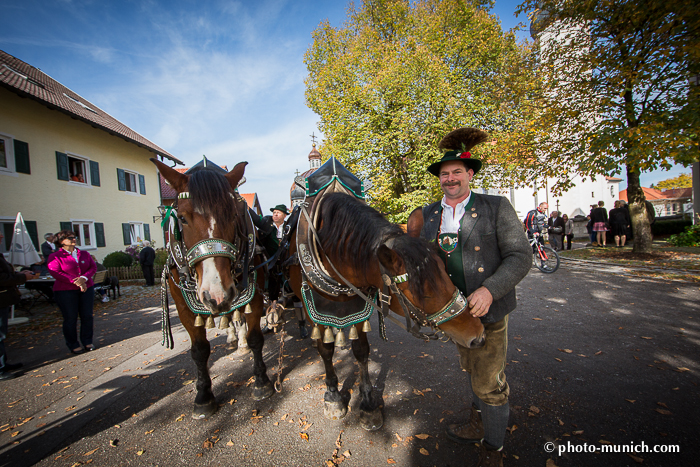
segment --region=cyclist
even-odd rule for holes
[[[524,221],[525,227],[528,234],[528,238],[538,237],[547,229],[547,218],[546,213],[549,205],[545,202],[541,202],[537,208],[528,212]],[[543,241],[539,237],[537,241]]]

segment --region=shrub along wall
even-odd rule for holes
[[[653,235],[662,235],[677,234],[683,232],[688,226],[692,225],[692,221],[683,219],[676,219],[672,220],[658,220],[651,226]]]

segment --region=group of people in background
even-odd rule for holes
[[[590,237],[592,246],[607,247],[607,233],[611,232],[615,241],[616,247],[620,248],[626,244],[628,237],[628,232],[631,232],[631,220],[627,203],[621,200],[617,200],[614,204],[614,208],[608,212],[604,206],[604,201],[599,201],[597,205],[592,205],[587,227]]]

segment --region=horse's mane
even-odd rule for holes
[[[223,174],[210,169],[200,169],[193,172],[190,176],[188,183],[188,187],[194,210],[201,214],[210,213],[219,224],[230,224],[235,222],[237,213],[234,201],[231,195],[231,187],[229,182]]]
[[[342,262],[351,266],[354,270],[367,273],[379,247],[390,238],[395,238],[392,248],[404,261],[409,277],[409,287],[415,296],[422,297],[423,286],[427,283],[432,291],[437,289],[437,279],[440,275],[436,262],[430,259],[435,250],[425,239],[409,237],[401,227],[388,221],[383,215],[371,207],[359,201],[355,197],[342,193],[332,193],[322,198],[320,218],[323,226],[318,232],[321,245],[331,261],[336,263]]]

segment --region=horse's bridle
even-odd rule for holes
[[[317,244],[319,250],[323,252],[329,265],[346,286],[381,314],[382,318],[387,317],[405,330],[417,337],[424,339],[439,339],[445,341],[450,339],[438,326],[462,314],[468,307],[468,302],[460,290],[456,286],[451,300],[439,311],[430,315],[414,305],[396,284],[408,281],[408,272],[398,276],[391,275],[380,263],[380,268],[384,285],[383,290],[378,293],[381,304],[381,309],[373,300],[352,284],[339,272],[323,249],[317,232],[306,210],[302,208],[303,213],[309,221],[309,226],[313,239]],[[389,289],[398,299],[406,319],[406,326],[388,313],[391,296],[387,293]],[[385,240],[384,245],[390,248],[397,237],[393,237]],[[421,326],[433,328],[433,333],[425,333],[420,330]],[[385,338],[383,330],[381,337]]]
[[[169,253],[169,263],[177,269],[180,280],[176,285],[180,288],[189,292],[196,292],[196,271],[193,266],[206,259],[213,257],[224,257],[229,259],[231,263],[231,273],[235,283],[236,271],[240,270],[243,277],[237,288],[243,289],[247,286],[248,272],[248,265],[251,264],[255,248],[255,235],[248,232],[247,241],[243,246],[244,242],[239,235],[235,244],[221,238],[207,238],[196,243],[188,249],[182,235],[182,224],[177,215],[177,205],[177,199],[172,206],[159,206],[163,219],[161,226],[166,233],[167,246]],[[178,196],[178,200],[190,198],[189,192],[180,192]],[[238,201],[232,193],[233,201]]]
[[[450,339],[438,326],[462,314],[468,307],[468,302],[460,290],[456,286],[452,298],[442,309],[435,313],[429,314],[413,304],[397,285],[408,281],[408,272],[394,277],[380,264],[383,282],[385,286],[382,298],[386,295],[387,286],[392,294],[397,297],[406,318],[406,325],[387,313],[384,306],[382,311],[384,315],[418,338],[439,339],[445,341]],[[419,330],[421,326],[432,328],[434,333],[425,333]],[[395,238],[390,238],[384,243],[389,249],[394,244]],[[389,306],[389,300],[385,303]]]

